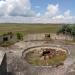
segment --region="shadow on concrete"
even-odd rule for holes
[[[15,75],[11,72],[8,72],[7,75]]]

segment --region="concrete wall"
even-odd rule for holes
[[[3,35],[5,36],[1,35],[0,38],[0,43],[4,42],[3,41],[3,38],[6,38],[4,37],[8,38],[8,41],[16,41],[17,39],[17,38],[14,34],[11,38],[11,35]]]
[[[3,42],[3,36],[0,36],[0,43]]]
[[[45,34],[48,34],[46,33],[40,33],[36,34],[29,34],[24,37],[24,39],[28,41],[33,40],[45,40]],[[72,40],[74,39],[70,36],[66,35],[58,35],[50,33],[50,35],[51,39],[64,40]]]
[[[0,75],[7,75],[7,61],[6,54],[3,54],[5,55],[1,58],[2,60],[0,66]]]

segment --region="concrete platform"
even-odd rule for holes
[[[5,60],[7,60],[5,52],[1,51],[0,52],[0,75],[7,75],[7,61]]]

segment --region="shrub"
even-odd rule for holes
[[[23,40],[23,35],[20,33],[15,34],[17,35],[17,39],[19,40]]]

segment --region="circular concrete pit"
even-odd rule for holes
[[[55,67],[53,66],[57,67],[61,65],[64,65],[64,61],[66,60],[68,53],[69,52],[65,49],[57,47],[45,46],[34,46],[36,47],[31,47],[25,50],[23,53],[24,60],[29,64],[33,66],[42,66],[46,67],[44,66],[51,67]]]

